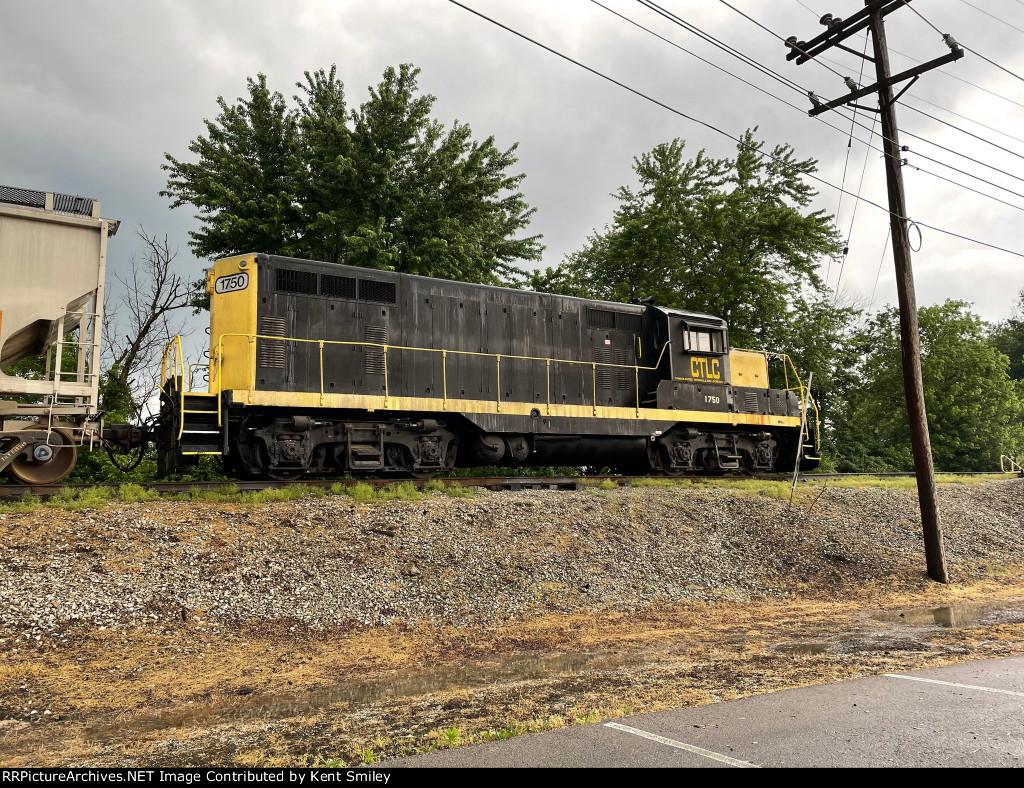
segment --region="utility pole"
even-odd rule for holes
[[[927,571],[932,581],[949,583],[945,558],[922,380],[917,307],[913,276],[895,104],[923,73],[962,57],[964,52],[949,34],[943,37],[951,52],[893,76],[890,72],[883,17],[907,4],[911,0],[865,0],[865,6],[845,20],[826,14],[820,21],[828,30],[809,41],[798,41],[794,36],[786,40],[790,50],[787,59],[802,64],[835,46],[873,62],[876,75],[876,84],[861,88],[850,76],[845,78],[850,94],[824,103],[813,92],[808,94],[815,107],[808,113],[813,117],[843,104],[880,113],[887,181],[892,241],[899,306],[903,377],[924,536]],[[873,55],[869,56],[844,45],[844,40],[863,30],[869,30],[873,43]],[[872,93],[878,93],[878,109],[852,103]],[[911,80],[894,96],[893,86]]]

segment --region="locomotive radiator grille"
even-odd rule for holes
[[[623,391],[633,389],[634,377],[630,370],[619,368],[614,368],[615,385],[616,389]],[[614,364],[629,365],[631,361],[630,355],[630,351],[622,349],[614,349],[613,354]]]
[[[283,369],[285,365],[285,341],[259,339],[257,347],[257,363],[259,367],[275,369]],[[262,316],[259,321],[259,334],[266,336],[285,336],[285,318],[270,316]]]
[[[596,370],[596,384],[598,388],[611,389],[613,384],[613,369],[605,366],[598,366]],[[603,347],[595,347],[594,358],[598,365],[612,363],[611,349]]]
[[[364,369],[366,374],[373,374],[384,375],[386,371],[384,348],[376,347],[365,347],[365,365]],[[388,328],[384,326],[364,326],[364,341],[379,344],[388,344]]]

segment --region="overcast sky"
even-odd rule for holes
[[[188,158],[187,145],[216,113],[215,98],[242,96],[246,77],[264,71],[271,86],[290,97],[303,72],[336,63],[352,104],[361,103],[386,66],[409,61],[421,68],[420,86],[437,97],[436,118],[469,122],[477,139],[493,134],[502,147],[518,142],[526,198],[538,210],[530,230],[544,234],[544,265],[555,265],[610,220],[616,203],[609,193],[632,181],[631,158],[661,142],[681,136],[692,154],[733,155],[732,141],[610,84],[442,0],[311,1],[225,0],[119,3],[77,0],[70,2],[5,2],[0,32],[0,184],[80,194],[102,200],[103,215],[123,221],[110,249],[111,266],[122,269],[138,246],[134,228],[168,233],[181,252],[182,271],[194,275],[207,264],[189,255],[186,232],[196,226],[189,207],[172,210],[158,192],[166,180],[160,168],[164,151]],[[848,190],[885,205],[884,167],[880,155],[855,140],[846,159],[850,121],[822,115],[839,130],[807,116],[809,101],[630,0],[602,0],[605,4],[799,107],[789,107],[620,20],[588,0],[465,0],[466,4],[734,136],[756,124],[769,145],[791,142],[799,156],[817,158],[823,179]],[[970,54],[922,77],[907,94],[908,104],[1024,154],[1024,134],[1024,82]],[[1006,317],[1024,283],[1024,259],[924,229],[922,250],[913,257],[920,304],[965,298],[988,321]],[[905,171],[909,215],[919,221],[1024,253],[1020,211],[909,168]],[[1024,31],[1024,1],[1001,0],[917,0],[912,4],[941,30],[1015,73],[1024,74]],[[814,63],[787,63],[781,42],[717,0],[660,0],[660,5],[828,100],[848,92],[839,76]],[[896,301],[891,251],[882,259],[888,215],[865,203],[859,203],[840,289],[868,303],[877,280],[874,308]],[[809,39],[823,30],[816,18],[825,11],[845,17],[861,7],[859,0],[729,0],[779,35]],[[1024,175],[1021,156],[998,150],[901,106],[900,128],[1016,175]],[[1024,194],[1022,182],[906,136],[909,162],[1020,206],[1023,199],[916,156],[917,151]],[[889,46],[918,60],[928,60],[948,52],[937,33],[908,8],[887,17]],[[816,206],[836,214],[843,236],[849,234],[856,200],[820,184]],[[871,64],[861,79],[858,57],[835,50],[836,70],[868,84]],[[893,71],[913,64],[894,52]],[[832,265],[828,284],[836,286],[839,270]],[[870,131],[857,127],[854,135],[866,141]],[[871,114],[858,119],[871,127]]]

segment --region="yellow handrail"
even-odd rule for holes
[[[205,368],[209,370],[210,366],[208,363],[195,362],[188,365],[188,393],[192,393],[194,390],[194,374],[193,370],[197,368]]]
[[[1001,455],[1000,460],[1000,468],[1002,473],[1009,473],[1018,472],[1024,477],[1024,467],[1016,456]]]
[[[230,332],[218,336],[216,354],[216,374],[211,381],[216,383],[217,408],[218,426],[222,426],[222,409],[224,342],[225,338],[245,338],[250,346],[250,363],[255,376],[255,340],[317,344],[320,354],[321,379],[320,386],[321,403],[324,394],[323,383],[323,347],[330,345],[382,349],[384,358],[384,388],[385,408],[390,397],[390,383],[388,373],[388,350],[438,353],[442,355],[442,372],[443,382],[442,401],[447,408],[447,355],[451,354],[491,358],[495,360],[498,384],[496,400],[499,411],[501,402],[500,379],[500,364],[502,359],[545,362],[547,379],[547,413],[550,414],[550,367],[552,363],[590,366],[592,372],[593,408],[597,408],[596,387],[596,368],[633,369],[635,374],[637,401],[636,406],[637,418],[640,414],[639,389],[639,371],[657,371],[672,341],[666,341],[662,346],[655,364],[647,366],[542,357],[523,356],[445,349],[415,347],[363,341],[325,340]],[[820,414],[817,404],[801,381],[792,359],[786,354],[769,351],[743,351],[756,353],[783,361],[786,385],[785,390],[798,392],[802,408],[805,398],[815,414],[815,442],[820,444]],[[789,387],[787,364],[793,372],[797,385]],[[809,419],[803,436],[810,438],[810,424]],[[176,337],[178,354],[180,352],[180,338]]]
[[[161,366],[161,389],[165,387],[168,381],[168,372],[175,378],[179,397],[179,413],[183,413],[184,409],[186,390],[191,388],[190,380],[186,378],[186,368],[180,335],[177,335],[166,344],[162,355]],[[178,439],[182,438],[184,422],[183,416],[179,421]],[[188,367],[189,376],[193,366],[208,366],[201,364],[193,364]]]

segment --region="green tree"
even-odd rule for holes
[[[264,75],[248,80],[249,96],[232,105],[219,97],[220,114],[188,148],[199,159],[189,164],[166,154],[169,177],[162,194],[171,198],[173,207],[189,204],[197,208],[201,228],[193,232],[191,245],[198,257],[215,258],[251,251],[288,254],[340,263],[493,284],[521,274],[514,262],[540,258],[540,236],[518,237],[534,213],[519,190],[525,175],[509,173],[516,162],[515,145],[502,151],[492,137],[476,142],[468,125],[456,122],[448,129],[430,116],[436,97],[418,92],[417,69],[407,64],[385,71],[382,80],[358,110],[348,111],[344,87],[334,68],[306,73],[292,109],[278,92],[271,93]]]
[[[999,455],[1024,446],[1024,390],[1008,376],[1009,359],[994,346],[985,333],[985,326],[965,302],[949,300],[942,305],[919,308],[923,379],[935,467],[944,471],[991,470],[999,465]],[[886,468],[909,470],[914,466],[903,389],[898,310],[891,306],[875,315],[851,342],[861,358],[854,372],[859,382],[847,391],[845,408],[838,418],[837,442],[843,454],[840,469],[875,470]]]
[[[1016,380],[1024,380],[1024,289],[1020,294],[1014,313],[1011,317],[997,324],[993,329],[991,335],[993,343],[1010,360],[1009,375]]]

